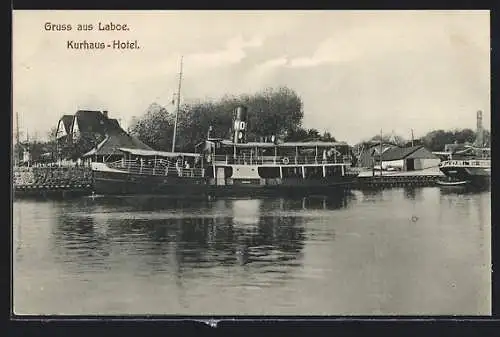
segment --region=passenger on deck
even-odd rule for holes
[[[192,171],[190,168],[190,165],[188,161],[186,159],[185,164],[185,168],[188,173],[188,175],[192,177],[193,176]]]
[[[182,172],[181,161],[180,159],[177,159],[176,164],[176,169],[179,177],[181,177],[182,176]]]
[[[166,159],[165,171],[165,175],[168,175],[168,173],[170,166],[170,160],[168,159]]]

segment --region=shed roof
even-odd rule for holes
[[[144,150],[152,150],[150,147],[135,137],[127,134],[123,132],[115,132],[108,134],[104,140],[91,150],[83,155],[83,157],[88,157],[94,155],[105,155],[122,154],[120,148],[128,148]]]
[[[411,155],[417,151],[423,148],[426,149],[421,145],[417,145],[419,146],[407,147],[405,148],[393,147],[389,149],[382,154],[382,160],[387,161],[397,160],[404,159]],[[429,152],[431,156],[436,157],[430,152]]]

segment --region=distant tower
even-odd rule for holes
[[[477,117],[476,136],[476,142],[475,140],[476,146],[482,147],[484,144],[484,132],[482,124],[482,111],[480,110],[478,111],[477,112]]]

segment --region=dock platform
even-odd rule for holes
[[[367,188],[390,187],[423,187],[436,186],[438,180],[442,179],[442,176],[438,175],[429,175],[421,176],[417,175],[415,176],[383,176],[363,177],[359,177],[357,181],[353,187],[358,188],[362,188],[369,187]]]
[[[359,173],[354,188],[372,188],[395,187],[419,187],[436,186],[438,181],[444,177],[444,174],[440,172],[436,167],[422,170],[402,172],[381,172],[364,171]]]

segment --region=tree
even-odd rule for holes
[[[57,127],[52,127],[49,131],[47,135],[48,139],[46,143],[46,152],[50,153],[50,160],[55,161],[58,156],[58,152],[57,154],[58,149],[56,135],[57,131]]]
[[[459,129],[455,130],[454,131],[454,135],[453,135],[456,142],[460,144],[467,143],[474,143],[474,142],[476,138],[476,134],[473,130],[469,129],[457,130]]]
[[[423,145],[424,145],[422,139],[418,138],[416,139],[412,140],[414,141],[409,140],[405,142],[404,147],[418,146]]]
[[[476,138],[476,134],[473,130],[469,129],[456,129],[452,131],[446,131],[441,129],[439,130],[434,130],[429,132],[421,139],[424,145],[428,148],[433,151],[443,151],[446,144],[455,144],[453,143],[461,144],[468,143],[473,144]],[[485,141],[486,139],[486,131],[485,129]]]
[[[491,134],[489,130],[484,130],[483,138],[484,142],[484,143],[487,147],[491,147]]]
[[[251,95],[225,96],[219,100],[213,101],[197,102],[183,105],[179,110],[176,140],[176,150],[192,151],[197,143],[205,139],[210,126],[212,126],[211,137],[227,138],[232,125],[232,115],[235,108],[239,105],[245,105],[248,110],[247,122],[248,126],[247,140],[252,141],[258,140],[262,137],[269,137],[273,135],[279,138],[284,138],[288,133],[300,132],[303,115],[303,104],[299,96],[291,89],[284,87],[275,89],[270,88]],[[172,142],[174,118],[173,114],[169,114],[166,109],[155,103],[149,107],[144,116],[138,118],[130,128],[132,134],[136,135],[143,142],[156,149],[170,151]]]
[[[295,128],[286,133],[285,140],[286,141],[290,142],[299,141],[305,141],[308,139],[309,135],[309,131],[300,127],[299,128]]]
[[[164,107],[156,103],[152,103],[148,108],[143,116],[134,120],[132,125],[130,127],[130,133],[138,137],[141,141],[155,149],[165,151],[170,151],[173,137],[174,116],[169,113]]]
[[[334,138],[330,133],[330,132],[325,131],[321,138],[322,141],[336,142],[335,136]]]
[[[408,143],[407,142],[404,138],[398,135],[388,134],[383,134],[382,137],[382,142],[385,143],[392,143],[399,146],[404,146]],[[381,137],[380,134],[372,137],[368,142],[380,142]]]
[[[295,129],[301,126],[303,117],[303,104],[301,98],[292,90],[286,87],[281,87],[277,89],[269,88],[252,96],[245,95],[240,98],[240,102],[248,107],[249,111],[249,123],[250,131],[247,135],[250,139],[274,135],[279,138],[283,138],[289,130]]]
[[[86,153],[91,150],[104,140],[106,136],[98,133],[86,132],[81,132],[78,138],[74,140],[72,144],[67,144],[63,149],[63,153],[62,158],[68,158],[72,160],[76,160]]]
[[[42,159],[42,155],[47,152],[47,144],[46,142],[42,142],[38,140],[34,139],[27,144],[26,145],[31,157],[31,161],[36,162],[40,161]]]

